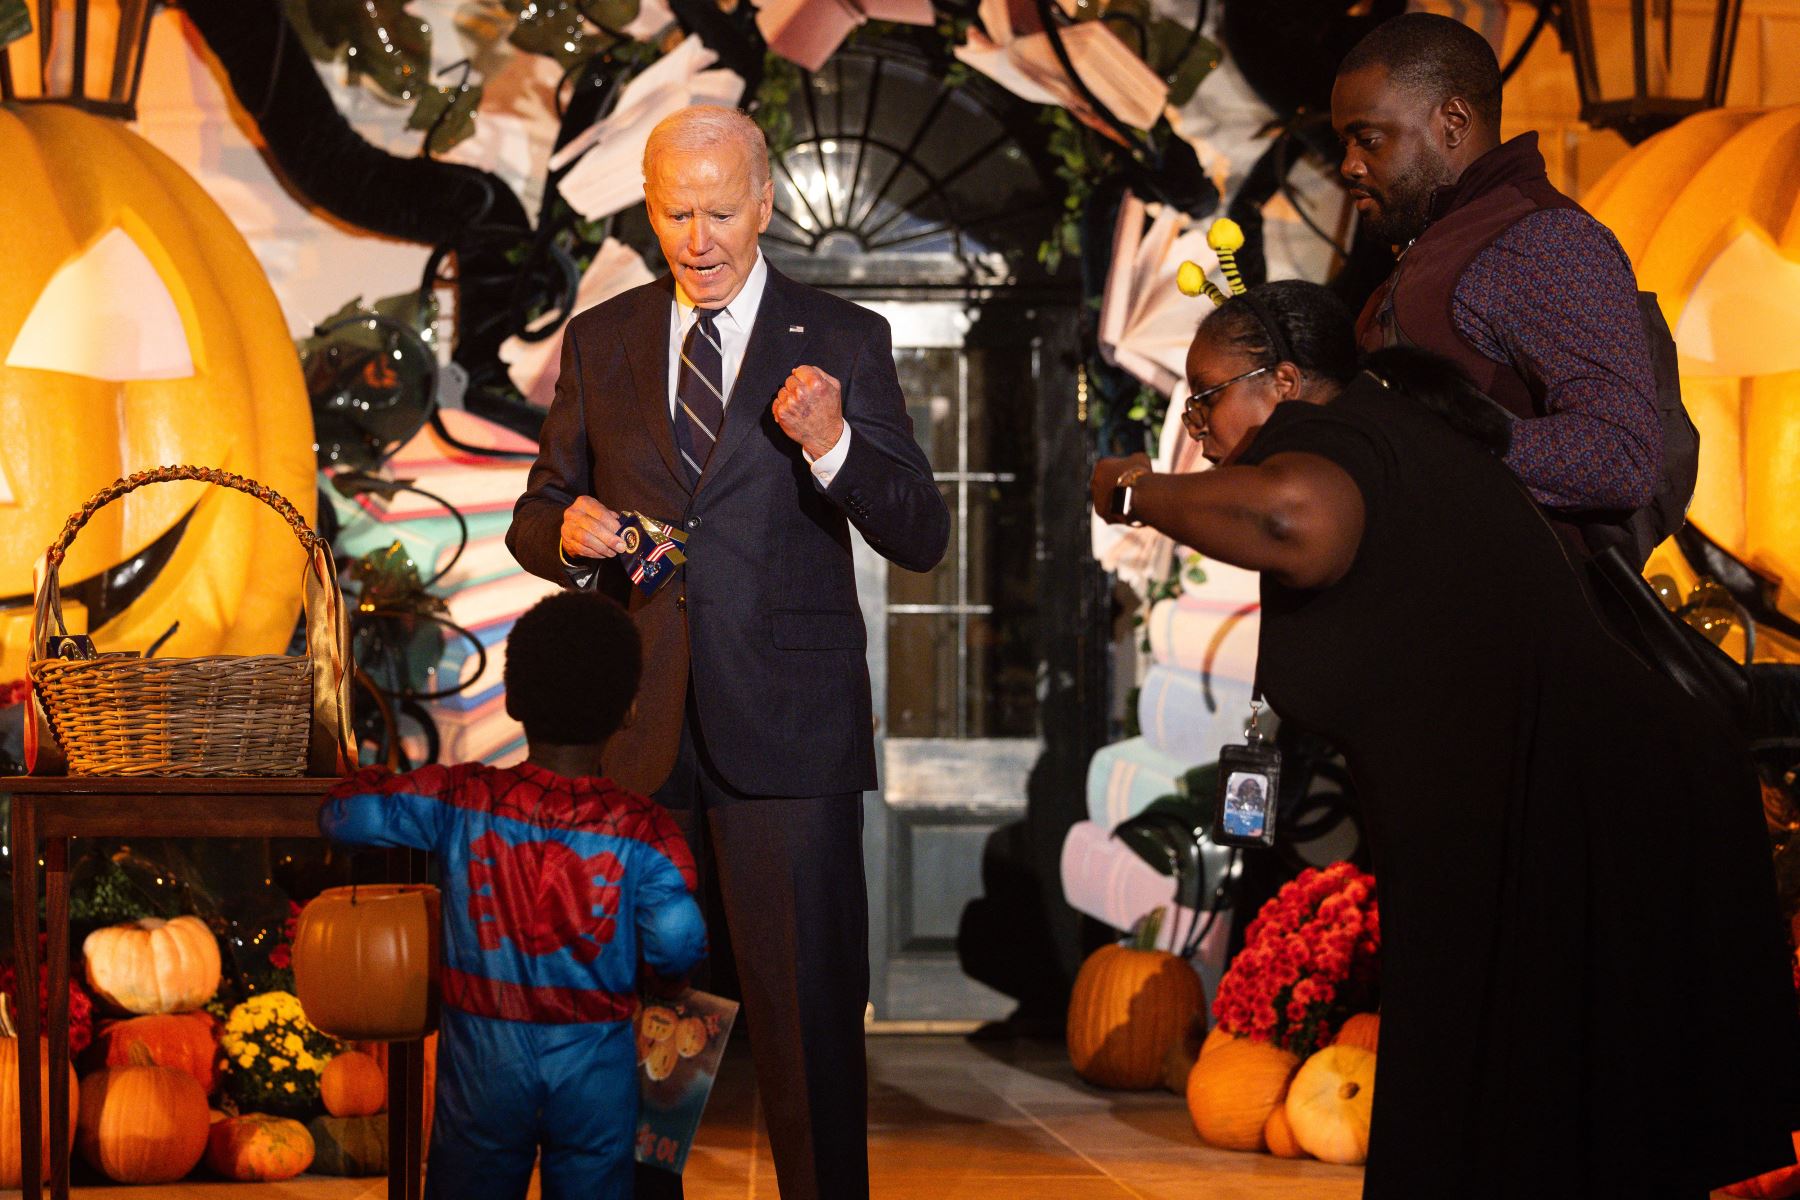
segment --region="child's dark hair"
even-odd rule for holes
[[[1342,302],[1323,286],[1304,281],[1288,280],[1262,284],[1243,295],[1233,296],[1203,320],[1201,329],[1213,330],[1228,343],[1263,365],[1272,366],[1283,360],[1292,362],[1302,370],[1344,384],[1358,369],[1352,316]]]
[[[595,592],[563,591],[540,601],[516,621],[507,641],[504,675],[507,712],[522,723],[530,741],[552,744],[581,745],[603,742],[621,727],[636,696],[642,665],[641,641],[633,622],[621,605]]]

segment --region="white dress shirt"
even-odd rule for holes
[[[756,261],[736,297],[717,313],[716,327],[720,336],[722,351],[722,382],[726,408],[730,404],[735,385],[767,285],[769,267],[758,249]],[[681,352],[688,333],[697,320],[695,307],[677,285],[671,310],[668,367],[668,393],[671,422],[676,409]],[[851,438],[850,426],[846,420],[842,432],[832,449],[816,460],[803,451],[818,486],[822,489],[828,487],[847,457]]]

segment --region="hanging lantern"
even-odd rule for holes
[[[150,23],[157,0],[39,0],[31,6],[32,28],[7,46],[0,42],[0,101],[58,101],[102,115],[134,120]]]
[[[321,1031],[347,1041],[400,1041],[421,1039],[437,1028],[439,964],[441,960],[438,889],[427,885],[395,885],[337,887],[321,893],[303,909],[292,944],[292,962],[297,993],[308,1020]]]
[[[1720,107],[1725,99],[1743,0],[1713,0],[1678,10],[1672,0],[1629,0],[1629,27],[1619,24],[1616,8],[1589,0],[1564,0],[1564,41],[1574,54],[1582,120],[1595,127],[1615,129],[1634,144],[1698,111]]]

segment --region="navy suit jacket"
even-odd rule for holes
[[[636,720],[607,744],[605,770],[624,787],[649,795],[666,780],[675,759],[690,686],[712,763],[735,789],[754,795],[813,796],[872,789],[876,780],[865,627],[857,600],[849,527],[855,524],[873,548],[901,567],[924,572],[939,563],[948,542],[949,513],[914,434],[895,371],[887,321],[865,308],[788,279],[772,268],[716,446],[697,487],[690,488],[674,443],[667,378],[672,278],[635,288],[572,318],[565,333],[560,374],[525,494],[517,502],[507,541],[519,563],[536,575],[568,585],[572,575],[558,555],[562,514],[577,495],[591,495],[609,508],[681,523],[688,536],[684,573],[647,598],[633,588],[616,559],[603,562],[596,585],[631,610],[643,640],[645,666]],[[811,363],[841,381],[844,417],[853,431],[848,457],[828,489],[820,490],[799,447],[775,422],[770,407],[791,369]]]

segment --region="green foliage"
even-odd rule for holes
[[[1181,580],[1184,568],[1183,563],[1175,560],[1166,576],[1159,580],[1150,581],[1145,591],[1143,607],[1133,616],[1133,626],[1139,630],[1139,650],[1146,655],[1151,652],[1148,616],[1154,606],[1161,601],[1179,596],[1182,589]]]
[[[103,859],[90,877],[73,881],[70,894],[70,919],[76,923],[116,924],[148,917],[169,918],[180,914],[179,904],[172,902],[165,889],[157,887],[146,879],[140,879],[141,865],[127,855]]]
[[[1194,38],[1189,30],[1178,23],[1167,19],[1159,19],[1151,26],[1150,43],[1150,63],[1170,82],[1169,103],[1178,108],[1187,105],[1204,79],[1220,64],[1223,53],[1217,44],[1204,37]]]
[[[618,39],[590,24],[584,17],[582,7],[567,0],[534,0],[521,6],[509,3],[509,7],[517,7],[518,18],[508,40],[519,49],[552,57],[567,71],[572,71],[615,43]]]
[[[285,0],[288,17],[315,59],[331,62],[341,54],[353,76],[366,76],[385,94],[398,101],[413,101],[429,86],[431,31],[429,23],[406,12],[408,0]]]
[[[25,0],[0,0],[0,48],[5,46],[28,35],[32,28],[30,13]]]
[[[475,125],[475,115],[483,90],[482,85],[465,83],[454,87],[434,86],[422,92],[409,118],[408,128],[427,132],[424,154],[431,156],[442,154],[473,134]]]
[[[765,54],[763,76],[750,111],[767,139],[771,158],[780,158],[792,149],[795,140],[791,103],[796,92],[803,84],[798,66],[771,51]]]
[[[364,609],[402,610],[422,614],[447,613],[447,606],[442,599],[426,591],[419,569],[402,542],[397,540],[386,548],[371,551],[355,560],[349,567],[349,575],[360,585],[359,606]]]
[[[1096,184],[1116,170],[1115,155],[1109,146],[1079,123],[1066,109],[1052,107],[1043,109],[1040,120],[1051,127],[1046,148],[1057,163],[1056,174],[1066,187],[1061,212],[1050,237],[1039,247],[1038,258],[1052,273],[1058,268],[1065,254],[1078,256],[1081,252],[1081,228],[1082,216]]]

